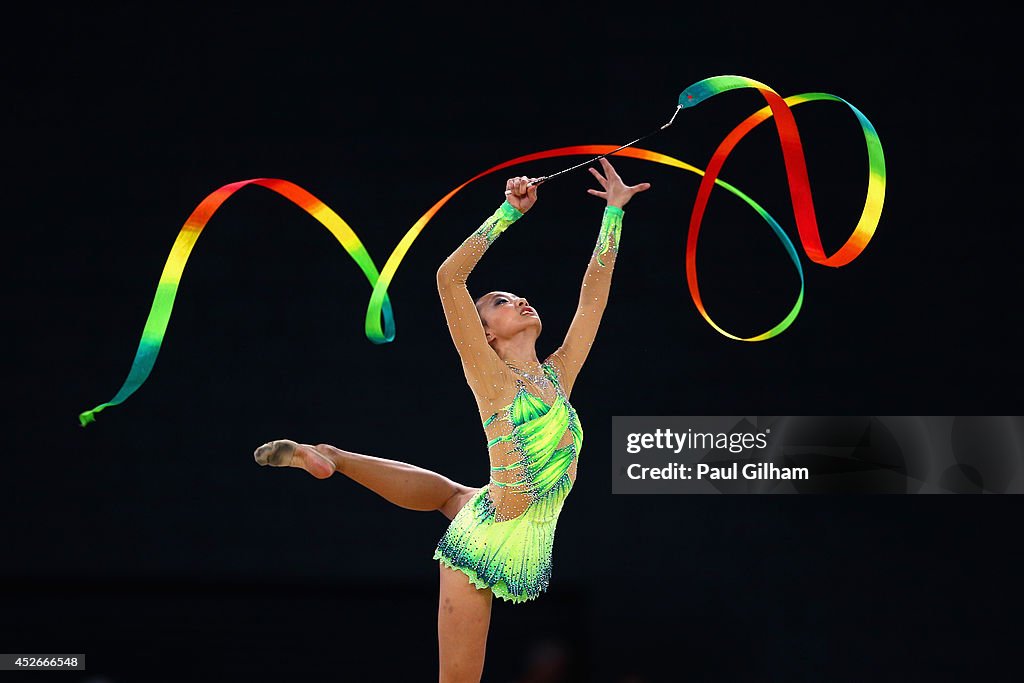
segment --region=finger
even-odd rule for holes
[[[641,183],[630,188],[637,192],[641,192],[646,190],[651,187],[651,183]]]
[[[606,179],[597,171],[594,168],[590,167],[587,169],[593,174],[600,184],[604,187],[606,186]]]
[[[590,188],[588,187],[587,192],[593,195],[605,198],[607,197],[607,192],[605,192]]]
[[[532,200],[536,200],[537,196],[537,187],[527,185],[527,196]]]
[[[605,170],[608,177],[612,177],[617,175],[616,171],[606,157],[601,157],[600,161]]]

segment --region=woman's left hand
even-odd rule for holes
[[[602,191],[588,188],[587,192],[593,195],[606,198],[608,206],[615,206],[621,209],[627,204],[634,194],[647,190],[651,187],[650,183],[642,183],[632,186],[625,185],[621,178],[606,158],[601,158],[600,162],[604,168],[605,176],[603,176],[592,167],[588,169],[595,177],[604,189]]]

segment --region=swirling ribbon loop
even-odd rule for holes
[[[702,302],[697,283],[696,246],[701,224],[713,186],[726,159],[741,139],[763,121],[774,116],[782,150],[797,228],[805,252],[813,262],[834,267],[845,265],[860,255],[873,235],[880,218],[885,188],[885,168],[883,152],[877,133],[868,119],[853,105],[838,97],[824,93],[809,93],[783,98],[763,83],[741,76],[720,76],[701,80],[680,93],[679,105],[684,108],[694,106],[722,92],[739,88],[756,88],[769,104],[750,116],[731,131],[719,145],[708,164],[698,190],[690,220],[686,251],[686,270],[689,289],[697,308],[708,323],[725,336],[742,341],[762,341],[778,335],[793,322],[802,305],[804,290],[803,272],[796,255],[778,224],[765,213],[761,214],[787,246],[787,250],[800,275],[800,291],[794,306],[782,321],[766,332],[749,338],[737,337],[720,328],[709,316]],[[821,100],[839,102],[847,105],[856,116],[864,134],[869,160],[868,190],[861,216],[853,232],[842,246],[830,257],[825,256],[813,204],[802,144],[790,107],[804,102]]]
[[[365,274],[372,287],[365,320],[365,332],[371,342],[381,344],[394,340],[395,326],[387,290],[401,262],[424,227],[447,202],[469,184],[499,170],[536,160],[575,155],[603,155],[615,151],[615,155],[636,158],[670,166],[702,176],[691,217],[686,249],[686,272],[691,295],[702,317],[721,334],[740,341],[760,341],[778,335],[792,323],[801,308],[804,288],[803,271],[793,243],[775,220],[751,198],[717,176],[734,146],[759,123],[774,115],[781,142],[798,231],[806,253],[814,262],[836,267],[849,263],[862,252],[878,224],[884,195],[885,171],[881,145],[873,127],[860,111],[840,98],[820,92],[783,98],[762,83],[740,76],[719,76],[701,80],[680,93],[679,106],[691,107],[719,93],[738,88],[757,88],[769,103],[730,132],[719,146],[705,171],[659,152],[629,147],[619,150],[613,145],[584,145],[556,148],[514,158],[481,172],[447,193],[413,224],[400,241],[379,273],[366,249],[349,225],[324,203],[298,185],[282,179],[259,178],[227,184],[211,193],[196,207],[180,231],[163,270],[138,349],[126,380],[112,399],[78,415],[83,427],[95,421],[95,413],[124,401],[142,385],[152,370],[165,334],[184,266],[201,232],[221,205],[239,190],[251,184],[275,191],[303,209],[331,232]],[[710,194],[715,184],[743,200],[771,226],[798,271],[801,285],[796,304],[781,322],[766,332],[751,338],[739,338],[720,328],[707,314],[697,287],[696,258],[697,237]],[[860,220],[847,242],[832,257],[825,257],[813,208],[802,146],[789,106],[813,100],[828,100],[845,103],[859,119],[868,145],[870,176],[867,196]]]

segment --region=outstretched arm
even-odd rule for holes
[[[437,272],[437,284],[448,327],[460,357],[467,380],[476,396],[494,396],[497,386],[503,386],[507,369],[497,354],[488,344],[480,317],[466,284],[469,275],[484,253],[506,228],[521,217],[532,205],[536,199],[536,188],[526,188],[529,179],[522,177],[508,180],[506,186],[506,201],[444,261]]]
[[[626,186],[607,160],[600,159],[605,171],[604,178],[593,168],[589,169],[602,186],[603,190],[588,189],[589,193],[607,199],[598,238],[583,280],[578,306],[563,343],[550,357],[557,365],[566,395],[570,394],[576,379],[587,357],[598,330],[609,296],[613,271],[617,256],[625,205],[634,194],[649,189],[650,183],[643,183],[633,186]]]

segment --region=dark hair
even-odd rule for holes
[[[485,294],[475,300],[475,307],[483,325],[486,326],[487,324],[481,311],[480,305],[482,301],[487,295]]]

